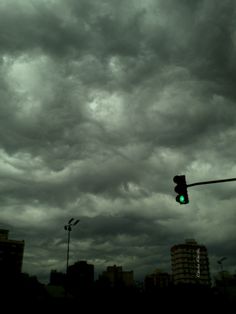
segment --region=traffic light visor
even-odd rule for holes
[[[176,175],[173,179],[173,181],[177,184],[185,184],[186,186],[185,175]]]

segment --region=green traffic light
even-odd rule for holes
[[[177,184],[174,189],[177,194],[176,199],[176,201],[182,205],[184,204],[188,204],[189,202],[187,190],[187,186],[185,178],[185,175],[176,175],[173,179],[173,181]]]
[[[179,199],[181,203],[185,203],[185,197],[182,195],[181,194]]]

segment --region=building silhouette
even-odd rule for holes
[[[236,309],[236,273],[234,274],[229,273],[231,272],[225,271],[221,271],[219,272],[214,277],[214,287],[216,292],[217,290],[218,295],[224,296],[229,302],[233,304]]]
[[[79,290],[79,291],[91,289],[93,285],[94,281],[94,265],[90,264],[89,264],[85,261],[79,261],[68,267],[67,283],[69,287],[73,290]]]
[[[22,270],[23,255],[24,249],[24,239],[23,241],[13,240],[9,239],[8,236],[9,230],[1,229],[0,230],[0,277],[3,278],[8,278],[15,277],[21,274]]]
[[[66,276],[65,274],[54,269],[55,270],[51,270],[50,275],[50,280],[49,285],[59,286],[63,286],[65,283],[65,276]]]
[[[187,239],[184,244],[178,244],[171,247],[171,260],[173,281],[174,285],[181,284],[197,284],[205,286],[210,286],[211,284],[209,266],[208,253],[206,248],[204,245],[200,245],[193,239]]]
[[[145,286],[145,290],[148,291],[155,289],[166,288],[168,288],[171,284],[171,275],[166,272],[161,271],[160,269],[156,269],[153,273],[150,274],[145,276],[144,284]]]
[[[134,284],[134,278],[133,271],[123,271],[122,266],[118,266],[114,265],[112,266],[108,266],[106,271],[103,272],[102,275],[99,276],[99,281],[102,282],[107,283],[111,288],[122,287],[132,287]]]

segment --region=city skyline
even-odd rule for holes
[[[177,243],[170,247],[170,251],[171,271],[167,271],[156,267],[147,273],[143,274],[143,278],[135,278],[133,269],[124,271],[128,277],[132,274],[132,278],[138,282],[144,282],[146,277],[151,276],[157,271],[172,276],[172,280],[173,284],[183,283],[188,284],[190,283],[207,285],[211,286],[216,276],[220,274],[219,271],[211,276],[207,248],[202,244],[197,243],[196,239],[185,239],[185,243]],[[23,240],[9,239],[9,230],[4,229],[0,229],[0,251],[1,255],[0,262],[2,263],[0,266],[2,274],[7,276],[23,274],[29,274],[21,269],[24,261],[24,249],[25,241]],[[60,274],[60,276],[67,276],[68,270],[77,269],[77,265],[82,265],[82,270],[86,264],[86,266],[92,267],[93,274],[95,275],[94,280],[97,280],[101,276],[107,272],[100,269],[100,273],[93,268],[97,265],[91,264],[87,264],[88,260],[77,260],[72,263],[69,262],[69,248],[70,238],[69,234],[72,230],[71,226],[76,225],[79,221],[72,218],[64,228],[65,230],[69,231],[68,235],[67,250],[67,256],[66,269],[57,269],[57,267],[51,268],[48,272],[50,278],[53,271]],[[121,271],[124,266],[115,264],[106,266],[107,271],[114,268]],[[218,262],[221,272],[225,271],[223,265],[223,261],[227,259],[227,257],[223,257]],[[43,284],[47,284],[52,280],[48,278],[38,278]],[[28,275],[35,276],[35,273]]]
[[[158,267],[168,272],[171,268],[169,247],[191,237],[208,248],[210,268],[213,273],[220,269],[219,260],[225,256],[224,268],[233,273],[236,269],[235,194],[236,182],[190,187],[188,191],[189,203],[183,206],[176,202],[174,175],[185,175],[187,183],[236,177],[235,153],[236,113],[236,99],[235,88],[236,66],[235,62],[236,36],[235,27],[236,1],[205,0],[195,1],[155,0],[139,1],[47,0],[2,0],[0,4],[0,135],[0,228],[11,230],[12,239],[25,239],[23,271],[34,274],[44,282],[48,277],[48,270],[53,268],[66,269],[67,232],[63,228],[72,217],[81,221],[71,232],[70,263],[82,259],[97,265],[98,273],[109,265],[122,265],[126,269],[132,269],[138,279]]]

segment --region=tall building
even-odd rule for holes
[[[172,270],[173,282],[176,286],[176,284],[198,284],[206,286],[210,286],[211,284],[209,266],[208,253],[206,248],[204,245],[200,245],[193,239],[187,239],[184,244],[180,244],[174,245],[171,249],[171,258]]]
[[[116,287],[120,286],[125,287],[130,287],[134,285],[133,271],[124,271],[122,270],[122,266],[118,266],[114,265],[115,266],[108,266],[106,271],[104,271],[100,277],[100,280],[107,280],[111,287]]]
[[[16,276],[20,274],[22,270],[23,255],[24,249],[24,241],[11,240],[8,237],[9,230],[1,229],[0,230],[0,275],[2,279],[3,277],[7,278]]]

